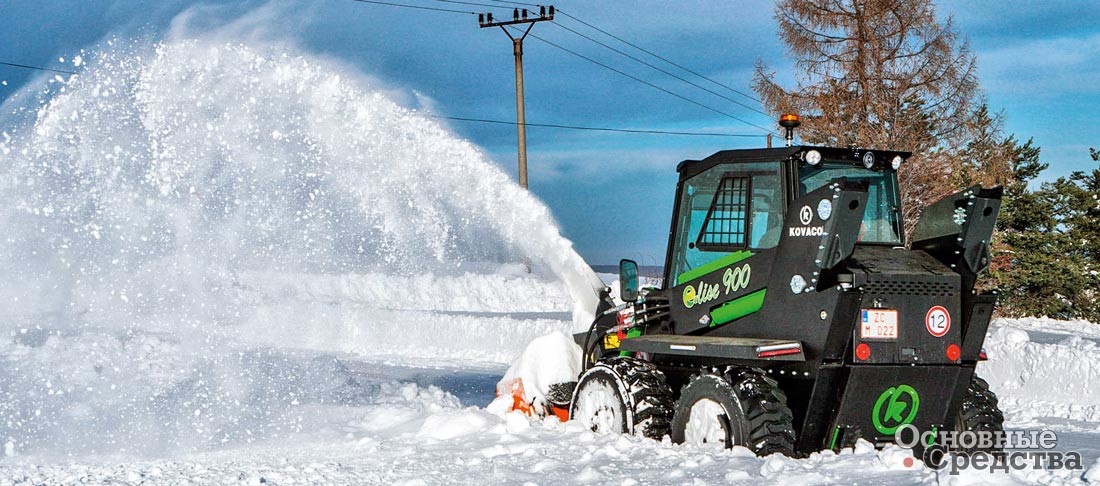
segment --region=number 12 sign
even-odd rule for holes
[[[934,306],[927,312],[925,320],[928,332],[935,337],[943,337],[948,333],[951,323],[951,318],[949,313],[943,306]]]

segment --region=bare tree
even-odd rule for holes
[[[966,40],[956,32],[951,18],[938,20],[931,0],[780,0],[774,9],[780,36],[796,62],[795,87],[788,89],[779,85],[766,65],[758,60],[754,86],[768,108],[778,113],[793,112],[803,115],[804,123],[801,136],[807,143],[885,149],[909,149],[915,153],[900,173],[907,226],[911,228],[924,207],[954,190],[957,152],[965,146],[973,125],[970,114],[980,102],[975,59]]]

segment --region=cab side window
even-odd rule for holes
[[[719,165],[699,174],[684,182],[679,199],[670,268],[671,285],[678,285],[683,274],[735,252],[771,248],[778,244],[782,228],[784,197],[780,181],[778,164],[771,163]]]
[[[748,225],[748,197],[751,179],[747,176],[724,175],[721,180],[709,206],[702,228],[696,240],[696,247],[704,251],[732,251],[746,246]]]

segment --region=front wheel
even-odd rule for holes
[[[732,367],[721,373],[715,370],[705,371],[693,377],[683,389],[675,407],[671,434],[673,442],[727,448],[737,445],[747,447],[759,456],[765,456],[777,452],[792,456],[794,443],[793,416],[786,403],[786,397],[775,381],[765,376],[760,370]]]
[[[581,376],[574,390],[570,412],[570,420],[576,420],[596,433],[624,433],[638,435],[659,440],[668,433],[672,410],[672,393],[666,382],[665,375],[650,363],[630,357],[615,357],[600,361]]]

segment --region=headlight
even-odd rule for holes
[[[814,166],[818,165],[821,161],[821,153],[816,150],[808,150],[804,155],[804,159],[807,164]]]
[[[868,151],[864,155],[862,159],[863,165],[868,169],[872,169],[875,162],[875,158],[873,152]]]
[[[900,155],[896,155],[891,161],[891,166],[893,170],[898,170],[902,163],[903,163],[903,159]]]
[[[804,279],[801,275],[796,274],[791,278],[790,285],[791,290],[795,294],[799,294],[805,289],[806,283]]]
[[[832,204],[830,200],[826,199],[822,199],[817,206],[817,213],[821,220],[827,220],[831,215],[832,209]]]

